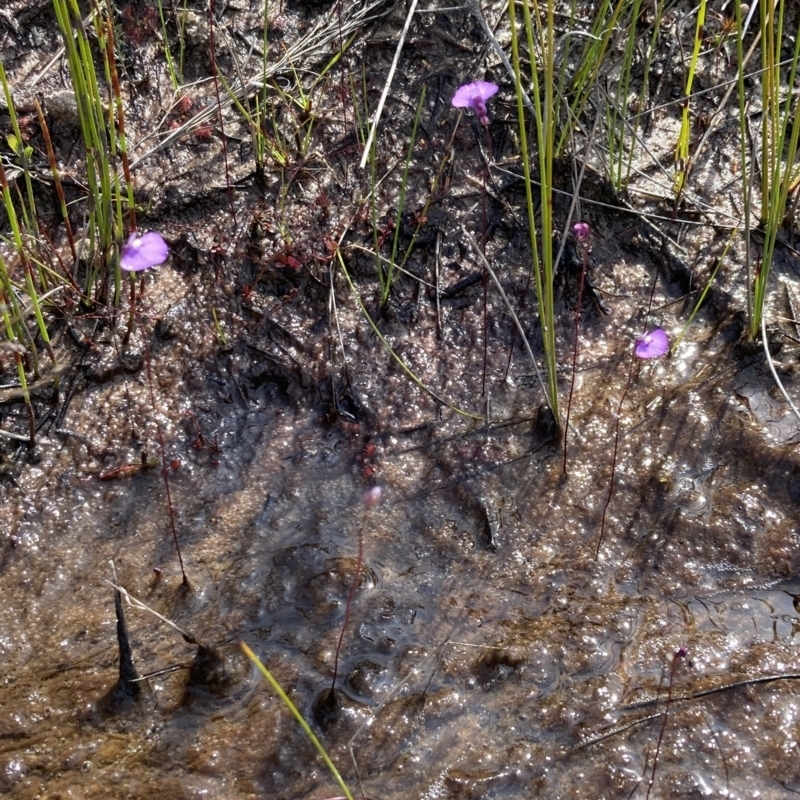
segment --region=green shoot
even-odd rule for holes
[[[753,314],[753,300],[751,266],[751,243],[750,239],[751,223],[751,206],[752,186],[748,176],[748,170],[744,167],[748,162],[747,156],[748,150],[747,144],[748,138],[747,116],[746,112],[747,104],[744,81],[745,77],[745,60],[742,37],[743,23],[740,4],[735,4],[736,26],[736,50],[737,54],[739,130],[742,188],[742,193],[744,213],[745,260],[747,288],[746,294],[747,300],[747,316],[752,326]]]
[[[15,154],[21,167],[25,185],[25,202],[20,202],[20,209],[22,216],[22,229],[34,240],[38,234],[36,223],[37,216],[30,170],[30,158],[33,148],[25,147],[12,96],[3,65],[0,60],[0,80],[11,120],[13,135],[7,137],[7,143]],[[44,276],[40,274],[40,279],[44,285]]]
[[[693,50],[690,62],[685,91],[680,132],[676,150],[676,171],[674,189],[677,199],[683,190],[688,175],[689,159],[690,119],[690,100],[693,82],[701,47],[705,20],[706,0],[701,0],[698,10]]]
[[[417,216],[417,223],[403,257],[396,269],[403,270],[413,250],[414,244],[419,232],[427,217],[427,214],[431,204],[437,195],[445,169],[450,159],[450,155],[453,151],[453,142],[456,136],[458,128],[454,127],[452,136],[448,145],[444,150],[435,176],[430,185],[430,189],[426,200],[423,207]]]
[[[164,54],[167,62],[167,68],[174,91],[178,92],[182,83],[183,28],[182,23],[179,27],[180,49],[181,53],[180,64],[180,74],[175,64],[171,51],[162,2],[158,0],[157,4],[162,37]]]
[[[121,157],[127,185],[127,204],[132,230],[136,228],[133,184],[127,154],[127,140],[125,134],[124,113],[114,51],[113,26],[110,19],[103,19],[96,15],[94,23],[99,43],[104,53],[104,68],[107,88],[114,98],[113,108],[109,103],[107,124],[109,148],[108,157],[111,170],[110,181],[113,203],[112,235],[122,236],[124,230],[122,196],[117,157]],[[114,298],[114,305],[118,305],[121,298],[121,271],[118,267],[114,272],[115,287]],[[132,275],[130,280],[135,281]]]
[[[701,294],[680,333],[671,346],[671,353],[674,355],[677,351],[681,342],[699,310],[702,306],[712,286],[734,240],[739,233],[739,229],[735,228],[731,233],[721,255],[716,259],[714,268]]]
[[[637,102],[638,113],[634,118],[631,133],[632,140],[636,140],[640,123],[643,118],[640,114],[644,109],[647,100],[651,69],[659,37],[663,12],[663,7],[665,0],[657,0],[654,12],[654,22],[645,61],[643,75],[641,81],[641,87]],[[630,147],[626,176],[620,184],[626,186],[629,178],[635,148]],[[635,27],[636,14],[634,13],[631,25]]]
[[[295,73],[296,82],[291,93],[286,91],[274,80],[272,86],[276,93],[283,101],[294,122],[294,137],[299,155],[301,159],[307,155],[313,131],[314,116],[312,112],[312,100],[304,91],[299,78]]]
[[[86,279],[86,294],[89,295],[98,278],[104,279],[109,256],[114,252],[115,243],[122,233],[114,212],[114,173],[112,161],[112,140],[115,148],[117,132],[112,129],[110,135],[106,125],[106,109],[101,95],[94,64],[92,49],[76,0],[53,0],[54,8],[65,46],[66,56],[75,92],[80,128],[86,152],[86,176],[89,189],[88,232],[89,245],[88,260],[92,266]],[[105,25],[96,8],[93,15],[95,34],[102,43],[106,41]],[[95,261],[98,255],[103,259],[99,269]],[[104,49],[105,66],[108,74],[110,69]],[[101,279],[101,297],[104,291],[104,283]]]
[[[29,437],[28,442],[31,447],[35,444],[35,417],[28,387],[23,354],[29,352],[35,355],[35,347],[31,348],[33,343],[24,323],[23,315],[12,287],[9,274],[2,256],[0,256],[0,311],[2,315],[5,334],[8,346],[14,357],[21,393],[28,412],[29,424]]]
[[[246,655],[256,666],[278,696],[294,717],[297,722],[313,744],[336,782],[348,800],[353,800],[352,795],[336,767],[328,755],[325,749],[297,708],[271,673],[250,648],[242,641],[240,646]]]
[[[606,118],[610,168],[609,177],[616,192],[620,192],[626,189],[629,181],[638,130],[642,118],[641,114],[636,114],[631,124],[625,118],[632,86],[631,76],[638,47],[642,37],[637,30],[636,22],[642,12],[642,0],[633,0],[629,15],[626,15],[627,23],[622,29],[626,32],[624,53],[619,76],[614,94],[615,102],[606,103]],[[654,12],[654,21],[644,62],[644,67],[638,96],[635,102],[637,108],[640,112],[646,103],[652,59],[656,51],[661,21],[663,0],[658,0],[658,6]]]
[[[272,127],[275,135],[271,138],[265,131],[266,110],[270,105],[267,100],[265,88],[263,100],[259,100],[257,94],[254,112],[244,105],[247,100],[241,101],[226,79],[220,74],[219,79],[234,106],[248,124],[253,140],[256,162],[263,169],[267,157],[271,158],[274,162],[282,168],[287,167],[290,163],[288,151],[281,140],[280,133],[276,120],[272,115]]]
[[[289,61],[289,67],[294,77],[294,89],[291,94],[284,91],[278,83],[274,84],[276,92],[285,102],[295,121],[295,138],[297,142],[299,154],[303,158],[307,154],[312,134],[314,117],[312,113],[312,101],[310,96],[306,94],[293,62]]]
[[[211,309],[212,315],[214,321],[215,331],[219,342],[222,347],[228,347],[228,341],[221,324],[217,316],[216,310],[213,306]]]
[[[450,409],[459,415],[471,419],[482,421],[484,417],[462,409],[450,403],[437,394],[420,379],[397,354],[383,335],[366,308],[352,281],[341,254],[341,250],[337,248],[336,255],[341,269],[349,288],[361,311],[373,331],[391,356],[406,375],[420,388],[434,399],[437,403]]]
[[[610,0],[601,0],[595,13],[591,31],[586,38],[586,42],[579,66],[572,81],[575,98],[571,106],[570,119],[579,119],[596,82],[601,68],[605,61],[612,37],[618,26],[623,13],[630,4],[630,0],[620,0],[613,9]],[[564,128],[555,151],[560,155],[569,140],[569,127]],[[547,69],[547,57],[543,55],[543,63]],[[553,6],[553,0],[547,0],[548,6]],[[554,53],[550,51],[550,62],[554,57]],[[539,16],[538,1],[535,5]],[[630,24],[635,25],[635,18]]]
[[[254,138],[255,150],[255,157],[257,169],[263,174],[267,151],[266,144],[268,140],[264,132],[264,121],[266,117],[266,110],[269,106],[268,93],[269,38],[269,1],[265,0],[262,21],[262,71],[260,85],[254,96],[255,112],[250,123]]]
[[[109,129],[113,131],[116,124],[117,137],[111,137],[111,147],[112,157],[116,152],[116,138],[119,142],[119,152],[124,174],[127,193],[127,210],[129,217],[129,229],[136,230],[134,184],[130,168],[125,127],[124,107],[117,69],[115,55],[114,29],[110,19],[105,19],[106,41],[106,62],[109,81],[113,96],[116,116],[109,112]],[[120,191],[117,171],[115,169],[115,193],[117,213],[117,224],[121,232],[123,228]]]
[[[45,322],[42,313],[30,259],[23,241],[23,237],[12,198],[10,189],[2,163],[0,163],[0,186],[7,216],[12,231],[15,248],[23,268],[25,280],[25,291],[31,303],[31,307],[36,320],[40,335],[44,342],[54,368],[57,362],[53,351]],[[38,378],[38,362],[35,347],[31,347],[31,353],[33,357],[34,373]],[[32,341],[28,344],[33,345]]]
[[[184,63],[186,36],[185,30],[189,12],[187,6],[189,0],[183,0],[182,8],[177,18],[178,39],[179,45],[178,72],[181,84],[183,83],[184,67]]]

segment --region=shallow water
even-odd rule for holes
[[[589,328],[572,418],[567,478],[562,475],[562,455],[541,439],[522,358],[506,385],[492,377],[494,427],[435,414],[433,403],[388,369],[383,351],[368,337],[347,342],[358,355],[360,392],[371,422],[326,421],[325,406],[302,410],[273,379],[256,373],[257,362],[243,345],[218,355],[211,335],[198,337],[189,324],[203,291],[164,269],[146,292],[152,311],[179,309],[182,325],[150,340],[158,416],[151,415],[145,372],[131,372],[92,386],[74,401],[59,432],[42,437],[34,462],[18,469],[17,485],[2,484],[9,527],[2,554],[2,788],[13,796],[140,797],[157,792],[180,797],[331,796],[338,791],[286,710],[238,653],[240,638],[256,650],[313,725],[352,788],[360,777],[367,797],[644,797],[652,776],[651,796],[782,797],[800,788],[798,707],[794,678],[730,688],[691,700],[674,700],[663,718],[670,674],[675,698],[756,678],[800,672],[796,648],[800,623],[796,519],[796,426],[777,399],[759,361],[710,344],[679,361],[637,365],[623,405],[615,484],[597,557],[601,520],[610,480],[615,415],[630,363],[609,329]],[[162,622],[129,607],[127,614],[135,664],[143,676],[179,664],[185,668],[147,679],[141,700],[123,702],[113,691],[118,669],[111,562],[127,591],[227,658],[225,680],[189,674],[197,649]],[[453,330],[475,331],[440,356],[468,365],[447,387],[451,397],[467,405],[480,377],[481,354],[472,345],[483,320],[468,307],[452,313]],[[182,590],[159,467],[107,479],[114,469],[157,454],[156,420],[167,443],[171,498],[190,590]],[[363,567],[341,650],[336,711],[324,710],[337,646],[362,541]],[[406,356],[422,364],[434,341],[432,324],[403,331]],[[360,498],[373,482],[383,488],[379,507],[366,511]],[[508,352],[498,345],[489,358],[490,377],[498,374]],[[285,324],[302,336],[305,323],[286,309]]]

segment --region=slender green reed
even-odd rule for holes
[[[107,124],[109,148],[108,159],[111,170],[110,181],[112,191],[114,232],[120,237],[124,232],[124,215],[127,210],[130,230],[136,230],[134,186],[129,164],[125,123],[124,107],[116,64],[114,40],[114,28],[110,18],[102,18],[98,14],[95,18],[95,28],[104,57],[103,63],[107,88],[114,102],[108,105]],[[114,306],[119,305],[121,298],[121,270],[117,263],[114,272]],[[128,278],[131,292],[131,317],[133,317],[135,301],[135,275],[130,274]],[[118,162],[122,164],[125,181],[127,208],[123,207],[123,188],[121,184]],[[132,322],[127,331],[132,330]]]
[[[211,309],[217,339],[221,347],[228,347],[228,341],[221,323],[218,318],[216,308],[212,306]]]
[[[681,127],[676,148],[676,168],[674,190],[677,198],[682,193],[688,175],[689,165],[690,123],[690,100],[694,78],[697,67],[702,41],[705,22],[706,0],[701,0],[698,9],[693,49],[687,77],[681,122]]]
[[[104,103],[95,69],[91,43],[76,0],[52,0],[65,47],[66,56],[74,88],[79,124],[86,153],[85,165],[88,188],[88,260],[91,266],[87,274],[85,289],[87,296],[91,295],[93,288],[99,285],[100,295],[104,297],[108,260],[116,253],[116,246],[123,233],[120,204],[115,201],[115,192],[119,192],[119,178],[114,168],[118,132],[114,123],[114,116]],[[95,35],[101,44],[107,85],[111,84],[110,69],[106,47],[106,23],[96,6],[92,16]],[[119,278],[117,278],[116,297],[119,298]]]
[[[164,53],[167,63],[167,68],[174,92],[178,92],[183,82],[182,68],[183,64],[183,58],[182,60],[184,45],[183,38],[183,24],[179,24],[180,55],[179,67],[176,66],[172,55],[163,7],[161,0],[158,0],[157,5]],[[185,19],[185,9],[184,14],[181,18],[181,20]]]
[[[254,96],[255,111],[253,120],[250,124],[253,131],[255,148],[255,157],[257,168],[263,171],[268,150],[268,140],[264,133],[264,125],[269,104],[269,84],[268,79],[269,57],[269,1],[265,0],[263,10],[262,27],[262,72],[260,84]]]
[[[19,223],[10,188],[4,168],[0,162],[0,190],[2,190],[3,200],[8,220],[12,233],[14,247],[23,269],[25,285],[24,291],[31,304],[31,309],[36,321],[38,329],[54,367],[57,363],[39,301],[39,292],[45,289],[41,283],[37,288],[30,256],[23,240],[23,232]],[[28,344],[33,361],[33,369],[35,377],[39,376],[38,357],[33,340],[29,339]],[[41,269],[38,274],[43,274]]]
[[[725,262],[728,252],[739,232],[739,228],[735,228],[731,233],[721,255],[716,258],[715,264],[710,276],[694,307],[684,325],[679,335],[674,341],[670,349],[673,355],[678,351],[680,344],[698,312],[702,306],[722,266]]]
[[[0,62],[0,82],[9,112],[13,133],[8,139],[8,143],[20,163],[25,192],[20,192],[18,179],[13,183],[18,203],[14,203],[14,195],[4,167],[0,161],[0,185],[7,222],[11,233],[10,242],[22,271],[23,284],[18,287],[4,259],[0,256],[0,304],[2,311],[4,331],[15,361],[22,397],[28,411],[29,425],[28,444],[33,446],[35,442],[35,416],[28,388],[26,368],[31,370],[34,380],[39,379],[40,369],[38,347],[26,324],[26,318],[30,313],[34,317],[39,334],[52,364],[53,389],[56,396],[59,388],[59,375],[56,358],[42,310],[40,296],[47,291],[52,274],[37,256],[39,242],[38,221],[30,167],[31,148],[25,145],[15,108],[13,97],[2,62]],[[28,308],[24,309],[21,305],[18,294],[27,298]]]
[[[286,108],[292,116],[294,123],[293,137],[297,147],[297,151],[300,158],[305,158],[308,152],[313,132],[313,124],[315,120],[315,116],[312,112],[313,105],[311,97],[305,91],[300,78],[292,66],[290,66],[295,78],[292,90],[287,92],[277,82],[273,82],[273,89],[284,103]]]
[[[267,116],[267,110],[271,105],[266,98],[266,87],[262,100],[257,93],[254,103],[254,109],[250,110],[247,98],[241,101],[225,77],[220,74],[219,79],[228,96],[236,109],[246,122],[252,136],[256,163],[262,170],[265,166],[267,158],[271,158],[274,162],[282,168],[288,167],[290,163],[290,155],[287,147],[282,138],[281,132],[274,114]],[[266,121],[270,121],[273,132],[272,137],[266,133]]]
[[[405,374],[421,389],[434,399],[439,405],[450,409],[460,416],[480,421],[484,419],[481,415],[473,413],[455,406],[436,393],[420,379],[393,349],[368,312],[354,284],[341,254],[341,249],[337,249],[335,256],[338,260],[341,271],[344,276],[350,290],[364,317],[383,346]]]
[[[570,119],[579,119],[593,90],[608,53],[614,34],[618,29],[624,13],[631,4],[631,0],[619,0],[615,6],[610,0],[602,0],[593,14],[592,26],[586,39],[578,66],[573,75],[571,86],[574,98],[570,110]],[[569,142],[570,131],[567,125],[561,134],[555,152],[560,155]],[[553,5],[553,0],[547,0],[548,5]],[[635,27],[635,18],[630,24]],[[563,55],[563,62],[568,59]],[[545,67],[548,62],[544,60]]]
[[[241,648],[247,656],[256,666],[278,696],[291,713],[314,746],[347,800],[353,800],[352,795],[336,767],[324,747],[316,736],[303,716],[271,673],[250,648],[242,641]]]
[[[639,126],[643,117],[638,112],[630,124],[627,119],[629,98],[634,89],[632,77],[633,67],[640,50],[642,37],[636,23],[642,12],[642,0],[633,0],[629,10],[626,9],[621,35],[624,39],[623,57],[613,94],[615,102],[608,102],[605,107],[609,157],[609,177],[616,192],[623,192],[628,186]],[[660,31],[662,11],[664,0],[657,0],[652,28],[644,58],[643,71],[639,81],[638,95],[635,104],[638,111],[643,110],[647,99],[650,71]]]
[[[24,355],[35,352],[35,346],[31,349],[33,343],[24,322],[24,314],[20,306],[4,260],[0,254],[0,312],[2,316],[7,348],[12,352],[14,359],[23,400],[28,411],[29,429],[29,443],[32,447],[35,442],[35,417],[28,387]]]
[[[185,32],[186,26],[186,22],[188,15],[188,0],[183,0],[182,8],[177,16],[178,44],[179,48],[178,65],[178,73],[181,84],[183,83],[185,54],[186,50],[186,37]]]
[[[30,158],[33,152],[31,148],[25,146],[11,91],[3,65],[0,60],[0,80],[12,126],[13,135],[8,137],[7,141],[15,155],[21,168],[25,186],[24,198],[20,195],[20,202],[19,207],[22,218],[22,229],[33,242],[38,238],[37,217],[36,207],[30,170]],[[40,272],[40,280],[45,284],[45,277]]]
[[[747,318],[751,325],[750,334],[752,339],[753,299],[751,265],[751,242],[750,238],[751,224],[751,209],[752,185],[749,174],[752,178],[752,171],[747,171],[748,155],[747,99],[745,91],[745,59],[742,33],[743,29],[742,11],[740,4],[736,3],[735,8],[736,30],[736,49],[739,131],[740,152],[741,166],[740,172],[742,183],[743,213],[745,245],[746,286]]]
[[[217,75],[230,101],[246,122],[252,138],[257,169],[264,170],[268,157],[283,169],[291,165],[293,157],[288,143],[294,138],[297,152],[296,162],[300,162],[307,156],[312,139],[315,116],[311,111],[315,104],[310,96],[317,84],[316,80],[310,92],[306,90],[292,62],[288,61],[287,68],[295,78],[290,90],[283,89],[270,75],[269,65],[268,12],[269,3],[264,3],[261,78],[251,104],[249,95],[242,96],[224,75]],[[275,113],[276,104],[270,101],[270,93],[278,98],[290,114],[294,124],[292,132],[282,132]],[[234,54],[234,64],[237,74],[238,87],[243,87],[248,83]],[[266,132],[269,125],[272,135]]]

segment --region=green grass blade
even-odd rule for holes
[[[676,354],[681,342],[699,310],[702,306],[710,290],[734,240],[739,233],[739,228],[735,228],[730,235],[722,253],[717,259],[713,270],[701,294],[680,333],[671,346],[671,354]]]
[[[676,195],[680,195],[684,188],[688,172],[690,133],[690,99],[694,77],[696,70],[702,42],[705,19],[706,0],[701,0],[698,11],[694,44],[686,83],[685,96],[682,114],[681,127],[676,152],[676,172],[674,188]]]
[[[334,778],[348,800],[354,800],[343,779],[322,745],[302,715],[274,677],[250,648],[242,641],[241,648],[247,656],[256,666],[269,683],[272,688],[294,717],[297,722],[309,738]]]
[[[773,8],[760,3],[762,26],[762,62],[765,68],[762,78],[762,94],[764,124],[762,130],[762,190],[762,215],[765,231],[765,238],[760,267],[755,278],[753,290],[753,311],[749,335],[754,339],[758,336],[761,325],[772,259],[778,232],[783,222],[800,136],[800,103],[793,103],[793,94],[790,87],[794,87],[800,61],[800,36],[796,36],[793,57],[787,73],[785,96],[782,102],[780,96],[781,73],[780,52],[783,42],[784,3],[779,3]]]
[[[556,119],[554,84],[554,0],[549,0],[543,14],[536,4],[536,24],[533,19],[527,4],[523,4],[523,24],[531,60],[530,82],[533,88],[534,120],[539,156],[541,219],[541,259],[537,243],[536,224],[531,187],[531,169],[526,128],[527,123],[522,92],[523,81],[520,59],[516,12],[514,0],[509,0],[508,9],[512,38],[512,62],[516,77],[517,107],[525,184],[529,231],[532,254],[532,268],[542,333],[548,384],[547,401],[556,420],[559,420],[554,304],[554,272],[552,238],[552,205],[554,138]],[[543,82],[539,79],[535,54],[539,50],[544,67]],[[547,25],[542,29],[541,20],[544,15]],[[536,34],[539,44],[536,48]]]

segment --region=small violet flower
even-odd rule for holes
[[[375,507],[381,500],[382,491],[380,486],[374,486],[365,492],[363,499],[364,505],[367,509]]]
[[[573,227],[573,232],[576,238],[581,244],[588,240],[590,232],[590,227],[588,223],[584,222],[578,222]]]
[[[499,88],[496,84],[484,81],[475,81],[475,82],[463,85],[458,88],[452,100],[452,106],[459,108],[471,107],[482,125],[488,126],[489,122],[486,101],[498,92]]]
[[[142,235],[134,231],[129,237],[126,243],[121,249],[120,266],[125,271],[141,271],[162,264],[169,255],[169,247],[161,235],[155,232],[149,232]]]
[[[657,328],[647,332],[636,340],[635,347],[635,354],[638,358],[645,359],[651,359],[663,356],[667,351],[669,347],[669,341],[667,335],[663,329]]]

